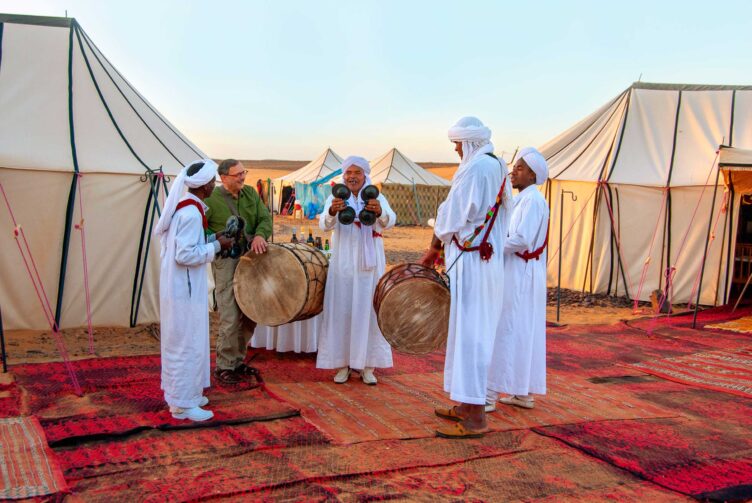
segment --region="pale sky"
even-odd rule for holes
[[[462,115],[477,115],[491,128],[497,152],[514,150],[516,146],[541,145],[621,92],[642,75],[642,82],[752,85],[752,1],[571,1],[563,2],[359,0],[244,1],[82,0],[0,0],[0,12],[61,16],[74,16],[106,56],[135,87],[189,138],[212,157],[310,160],[329,145],[342,156],[357,154],[372,159],[395,145],[415,161],[457,161],[445,131]]]

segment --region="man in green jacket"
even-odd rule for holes
[[[234,159],[226,159],[220,163],[218,170],[222,185],[216,187],[210,197],[204,200],[209,209],[207,213],[209,232],[214,233],[224,230],[228,219],[232,215],[240,216],[245,222],[244,235],[240,243],[243,250],[249,248],[256,253],[266,253],[268,239],[272,232],[272,218],[256,191],[250,186],[244,184],[247,172],[242,163]],[[248,342],[255,328],[256,323],[244,317],[234,297],[233,277],[240,258],[219,258],[212,263],[215,285],[215,294],[220,317],[220,325],[217,341],[215,378],[224,384],[236,384],[245,376],[253,375],[256,371],[244,364]]]

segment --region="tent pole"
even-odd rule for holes
[[[696,328],[696,322],[703,279],[709,244],[712,222],[713,213],[717,195],[718,184],[720,172],[720,168],[718,165],[715,184],[711,206],[711,210],[709,215],[707,231],[701,267],[700,278],[698,283],[693,316],[692,328]]]
[[[272,185],[271,178],[268,178],[267,180],[269,188],[268,193],[269,202],[270,208],[271,224],[272,222],[271,229],[270,242],[274,244],[274,220],[273,201],[272,203],[273,197],[273,189]]]
[[[556,322],[559,323],[560,317],[561,286],[561,280],[562,258],[563,253],[562,249],[563,239],[563,217],[564,195],[565,193],[570,194],[572,201],[577,201],[577,197],[573,191],[561,190],[560,197],[560,226],[558,260],[557,290],[557,301]]]

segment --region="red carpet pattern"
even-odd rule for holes
[[[31,417],[0,418],[0,499],[23,499],[68,492],[68,487],[54,455],[46,444],[43,432],[37,420]]]
[[[734,351],[718,351],[698,353],[680,357],[662,359],[630,364],[629,367],[657,376],[674,381],[742,396],[748,398],[752,398],[752,351],[748,348]]]

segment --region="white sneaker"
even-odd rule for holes
[[[496,411],[496,406],[495,401],[491,402],[486,401],[485,403],[485,407],[484,409],[486,413],[491,413]]]
[[[534,409],[534,400],[531,398],[521,397],[514,395],[498,399],[498,402],[508,405],[512,405],[527,409]]]
[[[199,407],[203,407],[207,405],[208,405],[209,401],[208,397],[202,396],[200,401],[199,403]]]
[[[203,409],[200,407],[194,407],[185,409],[181,408],[176,408],[172,410],[172,414],[173,418],[178,419],[188,419],[195,422],[199,422],[206,421],[214,417],[213,412]]]
[[[368,385],[376,385],[378,381],[377,380],[374,374],[374,368],[364,368],[361,372],[361,378],[364,383]]]
[[[347,382],[350,376],[351,369],[348,367],[343,367],[335,374],[334,381],[335,383],[340,384]]]

